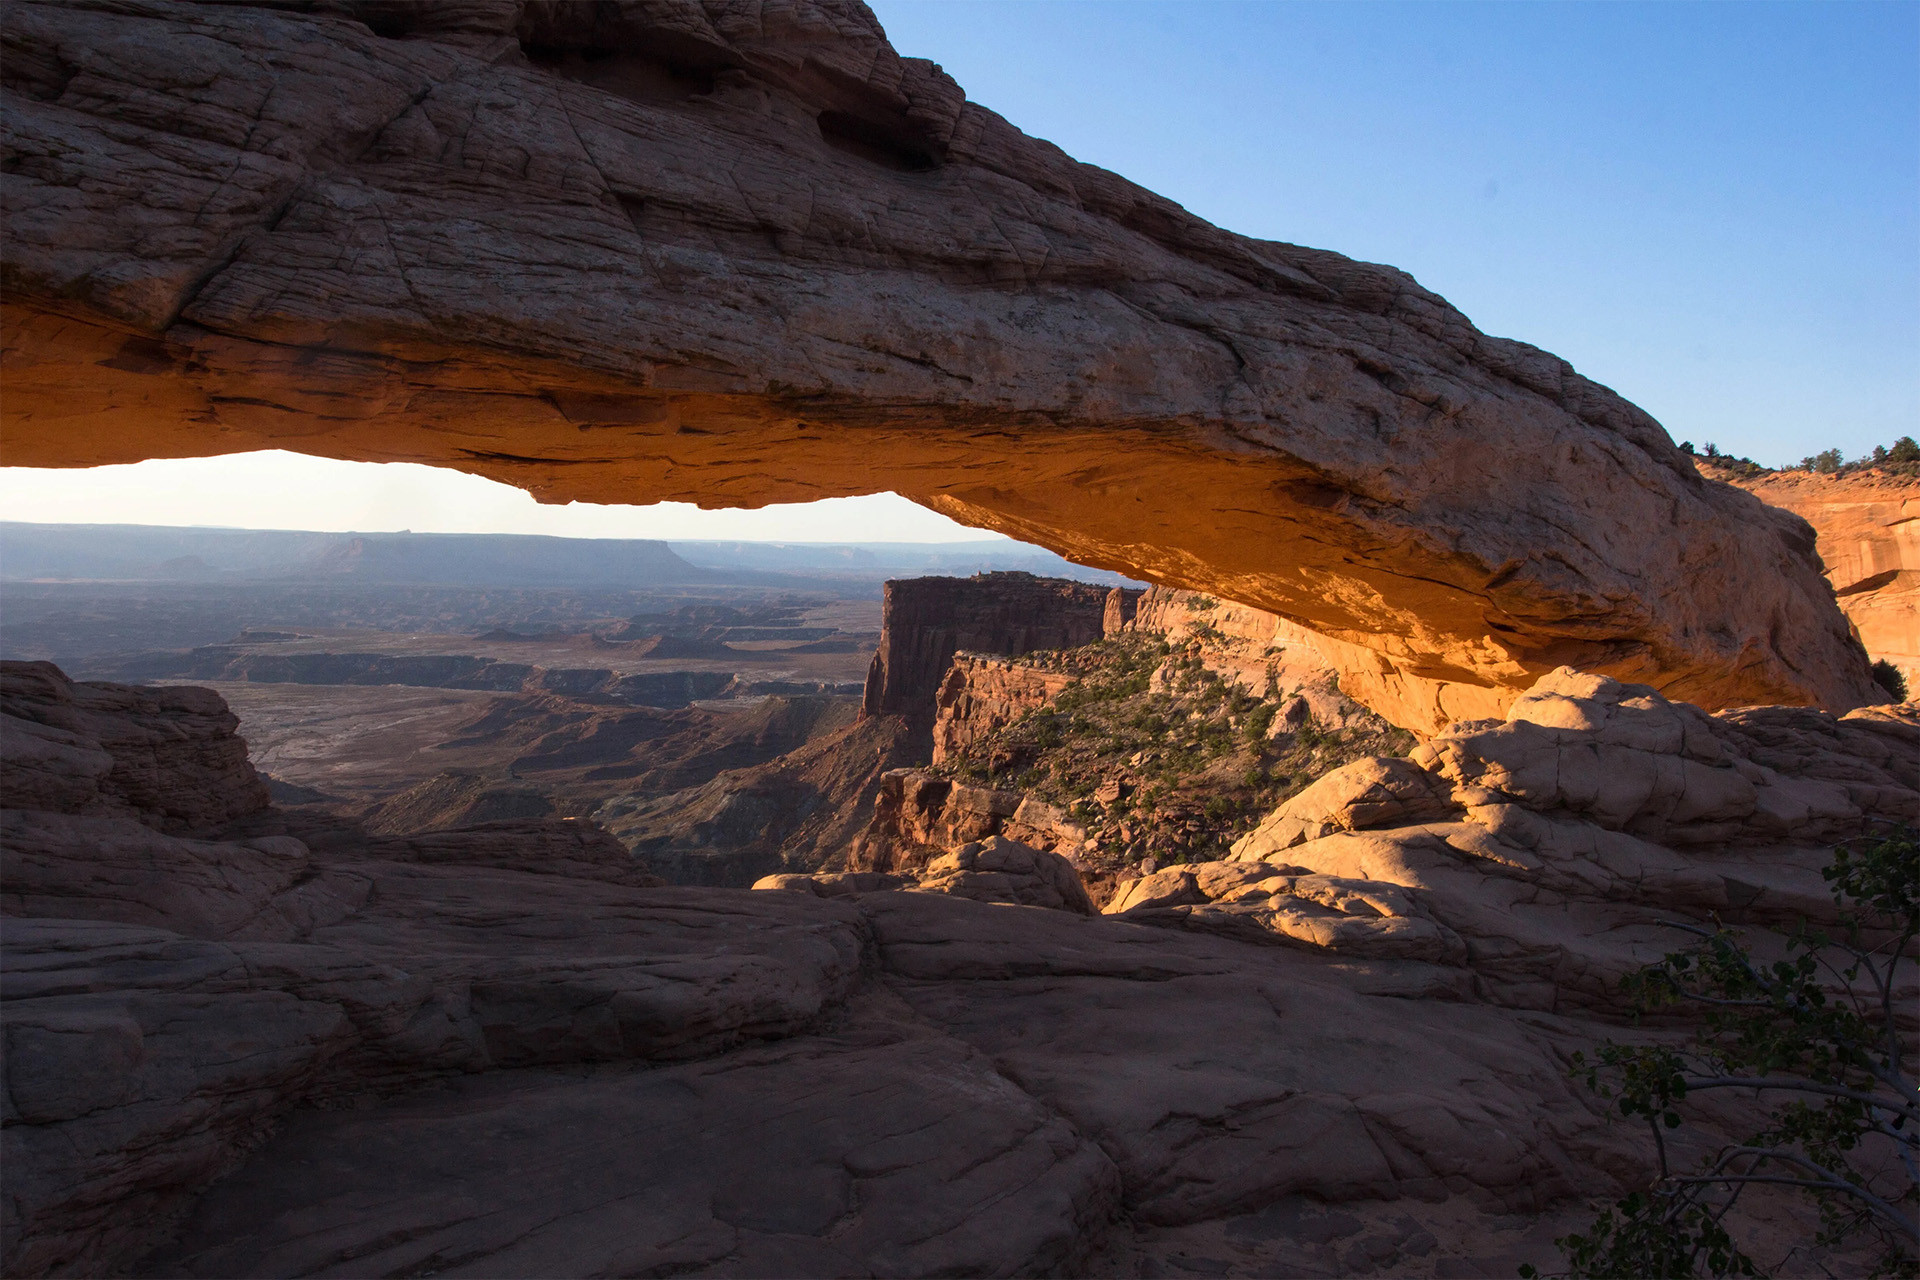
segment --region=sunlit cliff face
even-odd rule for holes
[[[1562,663],[1647,683],[1704,706],[1777,701],[1850,707],[1872,696],[1865,658],[1834,605],[1805,525],[1700,477],[1648,416],[1543,351],[1487,336],[1400,271],[1223,232],[1107,172],[1080,165],[975,105],[934,65],[897,58],[869,17],[805,5],[715,21],[696,0],[638,15],[580,8],[369,7],[369,22],[225,6],[148,15],[29,7],[10,18],[18,83],[6,248],[7,461],[65,467],[275,447],[338,458],[447,465],[522,486],[544,500],[746,506],[888,491],[1091,564],[1265,608],[1327,637],[1341,667],[1385,714],[1414,728],[1492,710]],[[110,44],[116,58],[72,67],[59,50]]]

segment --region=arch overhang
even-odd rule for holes
[[[1805,522],[1699,475],[1651,417],[1546,352],[1486,335],[1404,273],[1315,250],[1230,235],[1108,172],[1080,164],[971,103],[935,65],[896,56],[866,8],[850,0],[434,3],[63,3],[7,7],[4,456],[9,465],[76,466],[274,447],[339,458],[448,465],[525,487],[543,500],[750,506],[887,490],[1088,563],[1270,609],[1328,638],[1361,685],[1414,689],[1394,717],[1415,727],[1493,709],[1560,664],[1643,683],[1709,707],[1765,702],[1853,707],[1873,696],[1866,658],[1835,604]]]

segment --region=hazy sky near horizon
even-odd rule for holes
[[[1920,2],[1706,3],[1455,3],[1448,0],[871,0],[898,50],[942,62],[975,100],[1080,159],[1109,168],[1235,232],[1329,249],[1401,267],[1460,308],[1484,331],[1544,346],[1653,413],[1674,436],[1778,466],[1833,445],[1850,457],[1920,428]],[[752,512],[700,512],[690,507],[540,507],[519,491],[442,469],[329,462],[276,452],[69,473],[0,469],[0,513],[25,520],[821,541],[938,541],[987,537],[890,495]]]

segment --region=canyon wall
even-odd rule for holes
[[[995,730],[1055,698],[1072,683],[1071,675],[975,654],[956,654],[935,696],[932,764],[938,766],[951,755],[961,754]]]
[[[76,466],[273,447],[342,458],[449,465],[522,486],[542,499],[750,506],[886,490],[1101,567],[1242,601],[1376,654],[1399,675],[1477,690],[1520,690],[1563,663],[1636,681],[1710,707],[1766,701],[1851,707],[1873,696],[1868,666],[1820,575],[1805,522],[1701,477],[1651,417],[1547,352],[1486,334],[1403,272],[1316,249],[1231,235],[1113,174],[1078,162],[973,103],[933,62],[899,57],[856,0],[673,0],[628,4],[351,0],[312,6],[66,0],[9,5],[5,69],[5,432],[14,465]]]
[[[1869,472],[1838,476],[1797,470],[1748,479],[1725,478],[1766,502],[1806,519],[1816,531],[1819,552],[1840,604],[1872,658],[1888,661],[1903,674],[1910,696],[1920,696],[1920,480],[1907,476]]]
[[[867,716],[900,716],[930,751],[937,695],[957,651],[1016,656],[1037,650],[1074,648],[1100,639],[1105,632],[1111,589],[1017,572],[998,572],[963,579],[935,577],[889,581],[884,588],[882,634],[867,679],[863,705]]]

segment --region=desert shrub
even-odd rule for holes
[[[1795,1188],[1814,1199],[1822,1222],[1815,1244],[1832,1246],[1865,1236],[1880,1247],[1876,1275],[1920,1275],[1920,1090],[1895,1023],[1896,973],[1920,935],[1920,836],[1900,826],[1838,846],[1825,875],[1841,914],[1843,938],[1804,927],[1790,939],[1785,957],[1768,965],[1755,960],[1731,931],[1676,925],[1701,941],[1631,975],[1623,988],[1642,1012],[1678,1006],[1701,1013],[1701,1026],[1683,1046],[1607,1043],[1591,1059],[1576,1053],[1575,1072],[1626,1116],[1647,1122],[1659,1169],[1654,1182],[1605,1209],[1587,1230],[1558,1240],[1574,1277],[1761,1275],[1730,1229],[1743,1192],[1755,1185]],[[1693,1169],[1675,1169],[1669,1162],[1666,1133],[1685,1124],[1684,1103],[1693,1094],[1732,1088],[1772,1100],[1764,1124],[1744,1140],[1724,1145]]]
[[[1872,674],[1875,682],[1889,694],[1891,699],[1897,702],[1906,700],[1909,692],[1905,678],[1901,671],[1886,659],[1874,661],[1872,668]]]

